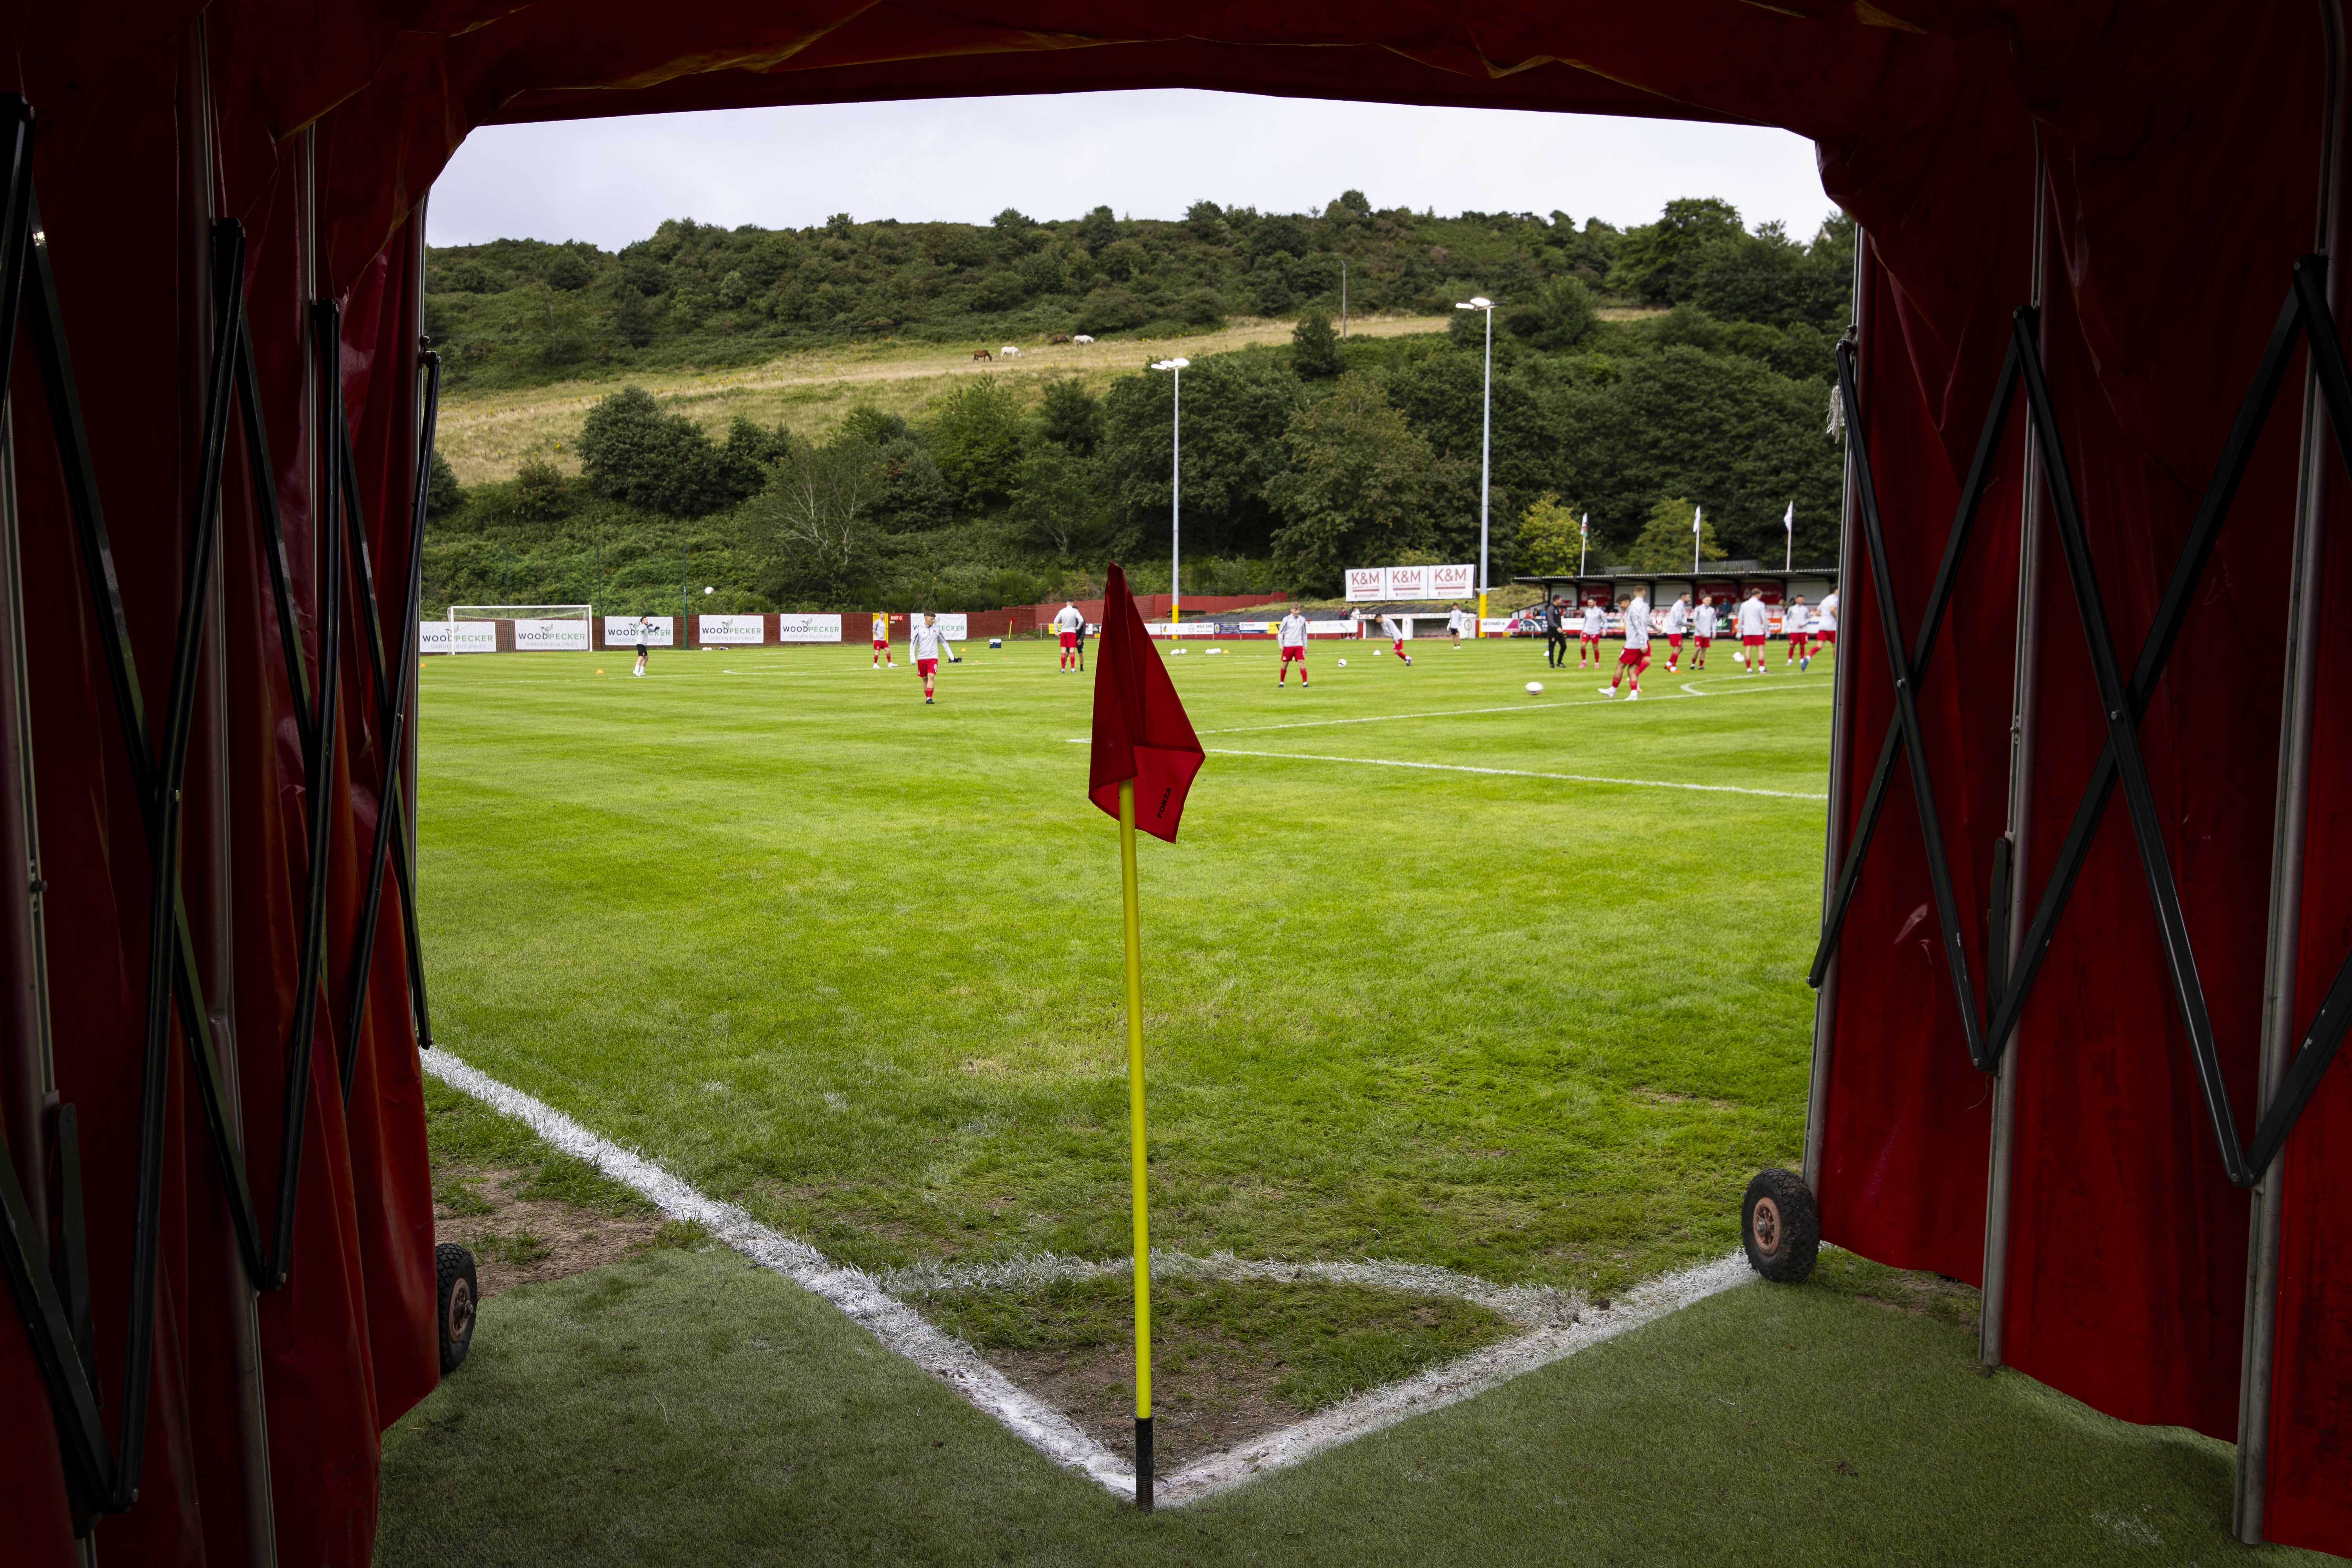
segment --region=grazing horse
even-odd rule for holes
[[[975,361],[992,361],[993,357],[990,352],[984,348],[972,350],[971,358]]]
[[[1017,346],[1008,344],[1002,347],[997,353],[1002,357],[1019,357],[1022,352]]]
[[[1072,341],[1067,334],[1053,334],[1049,340],[1050,343],[1055,345],[1067,344]]]
[[[1082,345],[1091,344],[1096,341],[1093,336],[1086,334],[1077,334],[1073,341],[1076,344]]]

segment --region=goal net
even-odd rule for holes
[[[563,605],[451,605],[445,617],[453,628],[460,623],[506,620],[513,623],[516,651],[590,651],[593,647],[593,605],[585,604]]]

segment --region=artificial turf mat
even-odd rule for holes
[[[2013,1373],[1980,1374],[1967,1328],[1934,1312],[1905,1313],[1830,1287],[1745,1286],[1490,1392],[1193,1505],[1141,1518],[1087,1481],[1058,1469],[812,1296],[726,1252],[656,1251],[559,1282],[524,1287],[486,1303],[469,1362],[387,1436],[377,1562],[391,1568],[717,1563],[1544,1563],[1558,1564],[2212,1563],[2335,1562],[2279,1548],[2250,1552],[2229,1538],[2230,1452],[2209,1438],[2114,1422]]]

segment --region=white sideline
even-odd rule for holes
[[[1475,716],[1503,712],[1521,712],[1572,706],[1624,706],[1622,700],[1597,697],[1517,703],[1463,710],[1432,710],[1407,713],[1289,721],[1197,731],[1200,735],[1224,734],[1464,716]],[[1698,691],[1689,683],[1683,683],[1682,690],[1691,697],[1706,699],[1735,694],[1770,691],[1797,692],[1814,689],[1792,685],[1740,687],[1728,691]],[[1681,700],[1675,692],[1654,693],[1650,700]]]
[[[1777,791],[1748,787],[1592,775],[1412,761],[1214,748],[1203,748],[1210,754],[1288,759],[1439,771],[1454,771],[1471,773],[1708,793],[1722,793],[1802,801],[1827,801],[1826,794]]]
[[[1026,1393],[962,1342],[926,1321],[914,1309],[888,1295],[865,1272],[832,1262],[814,1247],[761,1225],[738,1206],[712,1199],[641,1156],[596,1135],[551,1107],[469,1067],[443,1047],[422,1053],[424,1068],[442,1081],[529,1125],[543,1140],[636,1191],[674,1219],[698,1221],[731,1247],[827,1300],[891,1349],[930,1373],[1044,1455],[1117,1492],[1132,1494],[1131,1470],[1065,1415]]]
[[[1154,1268],[1218,1277],[1286,1279],[1306,1277],[1456,1296],[1483,1304],[1517,1322],[1539,1324],[1526,1333],[1339,1403],[1300,1422],[1203,1458],[1158,1479],[1155,1500],[1173,1506],[1210,1496],[1423,1413],[1444,1408],[1753,1279],[1741,1252],[1637,1285],[1601,1310],[1547,1288],[1502,1287],[1442,1268],[1381,1262],[1290,1264],[1154,1252]],[[893,1351],[923,1368],[1045,1456],[1123,1498],[1134,1494],[1134,1471],[1067,1416],[1014,1384],[962,1342],[936,1328],[871,1274],[833,1262],[813,1247],[761,1225],[739,1207],[709,1197],[646,1159],[600,1136],[533,1097],[502,1083],[439,1047],[422,1053],[423,1067],[437,1079],[530,1126],[541,1139],[637,1192],[674,1219],[698,1221],[730,1247],[827,1300]],[[893,1273],[888,1283],[909,1289],[1003,1287],[1040,1279],[1085,1277],[1128,1267],[1048,1256],[972,1268],[932,1264]]]

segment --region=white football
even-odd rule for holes
[[[1348,661],[1343,658],[1337,660],[1337,664],[1339,668],[1345,668]]]
[[[1544,689],[1542,683],[1536,681],[1531,681],[1526,684],[1526,691],[1531,695],[1540,695]]]
[[[1386,650],[1376,648],[1372,650],[1374,657],[1381,657]]]

